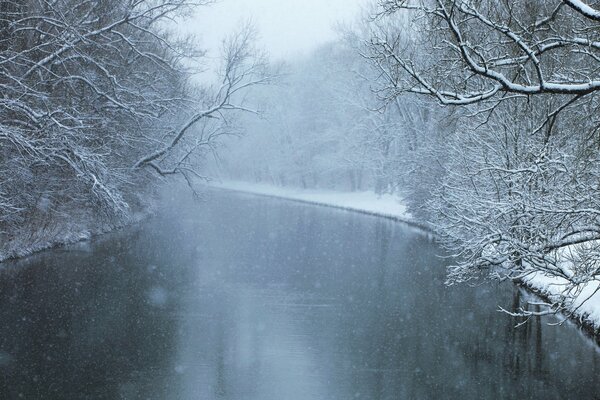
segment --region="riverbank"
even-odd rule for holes
[[[311,204],[336,208],[382,217],[404,223],[420,229],[428,233],[432,233],[432,229],[426,224],[414,219],[397,195],[387,194],[379,195],[371,191],[347,192],[319,189],[302,189],[291,187],[282,187],[261,183],[256,183],[237,181],[210,182],[209,186],[220,189],[257,195]]]
[[[170,196],[183,190],[189,193],[189,188],[178,183],[174,183],[149,191],[141,192],[131,199],[127,212],[117,216],[110,216],[92,209],[78,209],[74,207],[61,213],[41,213],[28,219],[18,226],[0,233],[0,263],[10,260],[23,258],[42,251],[93,239],[95,237],[107,234],[141,222],[158,212],[161,203]]]
[[[118,230],[139,222],[145,218],[151,213],[137,213],[124,220],[119,222],[107,223],[85,223],[81,221],[77,223],[59,223],[53,224],[51,229],[42,229],[35,231],[24,231],[14,233],[12,239],[0,244],[0,263],[5,261],[27,257],[41,251],[89,240],[95,237]]]
[[[564,279],[546,276],[539,272],[537,272],[522,280],[523,285],[546,300],[552,302],[559,302],[564,295],[570,295],[572,298],[569,303],[564,305],[566,314],[571,314],[571,319],[576,321],[589,333],[593,335],[600,345],[600,282],[594,281],[574,287],[573,287]]]
[[[266,184],[235,181],[225,181],[221,182],[212,182],[209,186],[221,189],[318,205],[344,209],[391,219],[408,224],[423,230],[430,234],[434,234],[430,226],[414,219],[398,197],[390,194],[378,195],[373,192],[340,192],[328,190],[307,190],[296,188],[282,187]],[[574,295],[573,301],[565,305],[566,312],[572,314],[570,319],[578,324],[600,344],[600,282],[592,282],[571,291]],[[557,278],[550,278],[538,272],[531,275],[522,281],[522,285],[546,300],[558,302],[568,283]],[[563,262],[566,268],[572,264],[566,256]]]

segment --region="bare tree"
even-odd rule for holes
[[[143,156],[134,164],[134,168],[150,167],[162,176],[188,172],[199,175],[190,164],[192,154],[202,148],[214,150],[218,137],[232,133],[229,126],[228,114],[238,111],[258,114],[259,110],[249,108],[245,103],[247,91],[254,86],[264,85],[272,82],[277,75],[269,70],[267,61],[265,56],[253,46],[256,32],[249,24],[223,42],[222,64],[220,72],[222,76],[220,85],[216,88],[210,88],[202,95],[202,101],[198,106],[200,110],[192,112],[191,116],[176,130],[168,134],[169,139],[157,150]],[[203,124],[186,149],[182,151],[177,146],[201,124]],[[175,157],[172,153],[179,153]],[[170,166],[163,166],[166,162]]]

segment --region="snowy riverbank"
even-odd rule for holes
[[[373,192],[341,192],[326,190],[305,190],[297,188],[282,187],[266,184],[235,181],[211,182],[210,187],[290,200],[345,209],[368,214],[381,216],[410,224],[424,229],[431,232],[427,225],[413,219],[397,196],[391,195],[378,195]],[[600,330],[600,283],[593,282],[578,290],[574,301],[567,305],[568,310],[574,313],[574,318],[589,331],[597,335]],[[564,292],[567,282],[562,282],[556,278],[549,278],[538,272],[529,276],[523,283],[533,291],[551,300],[556,301],[560,293]],[[570,263],[566,259],[565,266]]]
[[[0,244],[0,264],[4,261],[26,257],[38,252],[49,249],[92,239],[93,237],[105,234],[111,232],[142,220],[143,216],[137,216],[129,220],[121,223],[107,224],[93,224],[90,228],[90,224],[56,224],[51,232],[21,232],[11,240]]]
[[[572,318],[598,338],[600,344],[600,282],[594,281],[572,288],[565,279],[546,276],[539,272],[537,272],[522,280],[523,284],[534,292],[546,298],[552,302],[560,301],[562,293],[573,297],[565,306],[567,312],[572,314]]]
[[[415,220],[408,211],[397,195],[387,194],[379,195],[371,191],[345,192],[320,189],[302,189],[290,187],[281,187],[268,184],[237,181],[223,181],[221,182],[211,182],[210,186],[216,188],[260,195],[337,208],[388,218],[411,225],[430,232],[431,230],[427,225]]]
[[[10,239],[0,240],[0,262],[27,257],[41,251],[89,240],[139,222],[156,212],[153,206],[148,205],[147,209],[133,213],[121,221],[94,221],[88,218],[73,214],[70,219],[65,219],[48,224],[44,229],[31,227],[22,227],[21,231],[12,232]]]

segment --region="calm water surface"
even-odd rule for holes
[[[243,400],[461,399],[594,399],[600,395],[600,356],[595,346],[571,326],[547,326],[548,320],[535,320],[521,329],[512,329],[517,320],[497,311],[497,306],[516,307],[523,301],[521,293],[510,285],[444,287],[445,264],[436,245],[404,225],[353,213],[243,195],[211,193],[206,204],[178,203],[159,217],[136,227],[87,243],[47,252],[4,266],[0,273],[0,399],[220,399]]]

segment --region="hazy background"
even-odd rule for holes
[[[194,16],[181,24],[180,28],[183,33],[192,33],[200,39],[210,58],[218,57],[221,40],[246,21],[251,20],[258,31],[260,36],[258,46],[266,50],[273,60],[276,61],[306,54],[320,45],[336,38],[335,25],[356,19],[362,5],[367,4],[365,0],[223,0],[206,7],[199,7]]]

